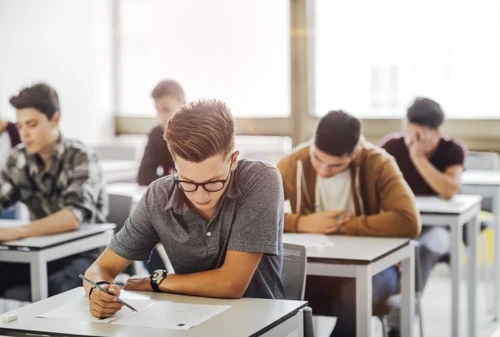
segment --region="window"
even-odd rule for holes
[[[449,118],[500,118],[500,46],[498,42],[500,34],[500,0],[487,0],[458,2],[450,0],[433,1],[427,0],[412,2],[393,0],[369,1],[345,1],[315,0],[313,60],[315,72],[313,77],[315,92],[310,93],[315,103],[313,115],[320,116],[333,109],[343,108],[360,117],[371,118],[399,118],[404,115],[407,107],[415,96],[426,96],[440,103]]]
[[[219,98],[227,103],[236,117],[286,117],[290,115],[290,12],[288,0],[259,0],[245,1],[223,0],[119,0],[117,8],[117,42],[118,78],[116,83],[118,92],[117,111],[120,116],[153,116],[155,112],[150,93],[160,79],[169,78],[178,80],[184,88],[188,100],[200,98]]]

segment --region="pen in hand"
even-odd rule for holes
[[[90,284],[94,287],[103,292],[112,296],[116,296],[105,289],[91,280],[85,277],[84,275],[80,274],[79,277]],[[138,310],[124,301],[119,298],[117,298],[117,300],[120,304],[121,303],[126,306],[132,310],[137,312]]]

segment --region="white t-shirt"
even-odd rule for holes
[[[6,129],[4,131],[0,133],[0,170],[4,170],[11,148],[11,142],[9,134]]]
[[[317,212],[328,211],[343,211],[351,214],[355,214],[355,208],[351,185],[351,177],[349,169],[347,169],[342,172],[330,178],[322,178],[317,175],[315,197],[316,203],[315,207]]]

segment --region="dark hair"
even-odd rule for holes
[[[164,139],[166,140],[168,147],[174,158],[178,156],[188,161],[198,163],[203,161],[217,154],[221,154],[225,157],[233,150],[235,134],[234,120],[230,110],[224,102],[214,99],[202,99],[182,106],[173,116],[169,121],[164,132]]]
[[[426,126],[433,129],[437,129],[444,121],[444,113],[439,104],[431,99],[422,97],[417,97],[407,111],[407,118],[408,122],[416,124],[422,126]]]
[[[151,93],[151,97],[156,100],[164,96],[170,96],[178,100],[179,103],[186,104],[184,91],[180,84],[177,81],[168,79],[169,80],[163,80],[158,83]]]
[[[60,112],[60,106],[57,92],[47,84],[39,83],[30,87],[26,87],[21,90],[17,96],[12,96],[9,101],[12,106],[17,109],[29,108],[33,108],[44,114],[50,121],[55,112]]]
[[[320,150],[330,155],[339,157],[352,154],[359,141],[361,130],[361,124],[359,120],[350,114],[341,110],[336,111],[335,110],[329,112],[321,118],[316,128],[314,136],[314,145]]]

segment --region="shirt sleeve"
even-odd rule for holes
[[[157,233],[150,220],[148,207],[155,205],[153,191],[149,188],[125,223],[121,230],[115,235],[108,246],[115,253],[124,258],[131,260],[147,260],[152,250],[160,240]]]
[[[465,151],[463,147],[458,144],[453,142],[449,149],[446,153],[443,159],[443,163],[445,163],[445,169],[452,166],[459,165],[463,166],[465,161]]]
[[[9,156],[5,167],[0,173],[0,211],[10,207],[20,200],[20,192],[18,187],[23,174],[22,169],[18,168],[18,159],[23,160],[24,159],[19,157],[23,155],[19,151],[13,150]]]
[[[383,139],[382,140],[379,144],[380,147],[387,151],[390,155],[395,156],[397,155],[399,147],[399,141],[396,139],[391,137],[387,137]]]
[[[279,246],[282,240],[283,224],[283,206],[284,196],[282,183],[280,174],[277,168],[267,167],[261,172],[251,177],[247,183],[242,187],[242,195],[239,203],[228,244],[228,250],[236,251],[255,252],[272,255],[277,255],[279,252]]]
[[[148,137],[148,141],[146,146],[144,152],[139,169],[137,180],[138,184],[142,186],[147,186],[154,181],[165,175],[169,174],[168,170],[174,167],[173,162],[162,134],[162,127],[155,127],[150,133]],[[163,166],[164,172],[162,176],[157,174],[157,169],[159,166]]]
[[[71,209],[80,223],[85,222],[92,222],[96,220],[92,217],[96,214],[95,210],[99,200],[99,196],[102,191],[103,186],[101,169],[96,155],[92,153],[77,152],[71,161],[71,167],[67,168],[68,176],[68,184],[61,193],[63,201],[63,207],[67,207]]]

